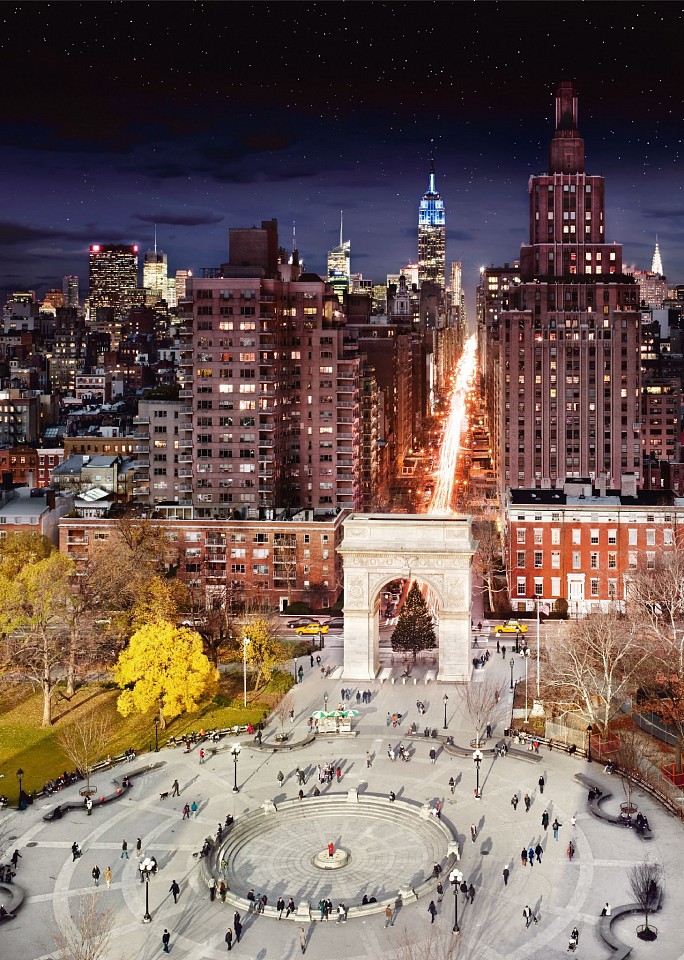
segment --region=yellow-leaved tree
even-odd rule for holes
[[[120,655],[114,669],[114,679],[123,691],[117,700],[117,709],[124,717],[133,712],[145,713],[153,707],[158,709],[161,727],[165,728],[166,720],[194,707],[204,697],[212,695],[218,687],[218,672],[203,652],[203,640],[196,631],[177,626],[167,621],[159,621],[143,626],[133,634],[127,647]]]
[[[255,682],[254,689],[258,690],[261,685],[269,682],[276,667],[287,658],[283,645],[278,639],[274,624],[266,616],[256,615],[243,622],[241,632],[243,637],[247,638],[249,642],[246,647],[246,660],[255,670]]]

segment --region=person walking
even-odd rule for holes
[[[337,910],[337,916],[336,923],[346,922],[347,916],[347,910],[346,906],[343,902],[339,902]]]
[[[234,915],[234,919],[233,926],[235,934],[236,941],[239,945],[241,939],[242,931],[242,925],[241,918],[240,914],[236,911]]]
[[[295,906],[293,898],[289,897],[286,910],[286,920],[290,914],[295,912]]]
[[[10,862],[16,873],[18,866],[18,859],[23,858],[16,847],[10,860]]]
[[[529,812],[531,804],[531,799],[528,793],[525,793],[524,797],[524,801],[526,812]]]
[[[300,926],[299,936],[301,951],[303,955],[306,952],[307,940],[307,934],[305,928]]]
[[[72,862],[75,862],[81,855],[81,850],[79,845],[75,840],[71,847],[72,855]]]
[[[314,658],[312,652],[310,655],[310,667],[313,668],[314,664]]]
[[[437,903],[441,903],[443,899],[444,891],[442,882],[440,880],[437,885],[436,889],[438,896]]]
[[[185,820],[190,818],[190,806],[187,802],[183,807],[182,814],[182,820]]]
[[[510,873],[508,864],[506,864],[503,869],[502,873],[503,877],[504,885],[507,886]]]
[[[218,890],[220,899],[223,904],[226,900],[226,896],[228,888],[226,882],[222,879],[219,884]]]
[[[178,901],[178,897],[180,893],[180,887],[176,880],[174,879],[169,889],[173,896],[174,902],[176,905]]]
[[[437,913],[437,909],[433,900],[431,900],[428,907],[428,912],[431,916],[431,924],[433,924]]]
[[[280,920],[282,916],[283,911],[285,908],[285,902],[281,895],[279,896],[276,903],[276,909],[278,912],[278,920]]]
[[[519,801],[519,798],[517,793],[515,793],[512,797],[510,802],[515,812],[517,810],[517,806]]]
[[[142,848],[142,841],[140,837],[138,837],[136,841],[135,855],[137,859],[141,856]]]
[[[88,816],[92,815],[93,802],[90,796],[89,798],[89,795],[86,799],[85,804]]]
[[[453,776],[452,775],[449,780],[448,784],[450,788],[451,794],[453,795],[455,791],[455,780]]]
[[[528,862],[531,867],[533,867],[535,860],[535,853],[534,849],[531,845],[528,849]]]
[[[470,830],[471,834],[471,839],[473,843],[475,843],[477,836],[477,828],[475,824],[471,824]]]
[[[526,905],[523,911],[523,916],[525,920],[526,928],[529,928],[532,918],[532,912],[530,906]]]
[[[168,953],[170,952],[169,943],[170,945],[170,935],[169,931],[165,927],[162,937],[163,952]]]
[[[436,760],[436,750],[432,747],[429,752],[429,757],[432,764],[435,764]]]
[[[227,945],[227,951],[231,951],[232,947],[233,933],[231,928],[228,928],[225,935],[224,939]]]
[[[538,864],[542,862],[543,847],[538,842],[534,850]]]
[[[95,865],[92,869],[91,873],[96,887],[99,887],[99,884],[101,873],[99,866]]]
[[[549,821],[549,815],[546,809],[542,815],[541,821],[543,828],[545,831],[548,829]]]
[[[192,819],[195,820],[197,819],[198,808],[198,804],[194,799],[192,804],[190,808]]]
[[[173,783],[171,797],[180,796],[179,782],[176,778]]]
[[[504,645],[503,644],[501,648],[502,658],[505,659],[506,653],[506,646]]]
[[[107,889],[110,889],[112,877],[111,867],[107,866],[104,872],[104,876],[106,884]]]
[[[210,900],[211,902],[215,901],[216,891],[216,885],[217,887],[216,879],[212,876],[209,880],[208,884],[209,890]]]
[[[562,826],[556,817],[552,824],[552,828],[554,840],[558,841],[558,834],[559,828]]]
[[[128,846],[125,838],[122,842],[121,852],[120,859],[124,858],[129,859]]]
[[[371,753],[367,751],[366,756],[367,769],[373,768],[372,767],[372,758]]]
[[[284,779],[284,775],[281,770],[279,771],[276,778],[279,786],[280,787],[282,788],[283,783],[285,778]]]
[[[523,847],[520,854],[521,858],[521,864],[524,866],[528,865],[527,864],[527,848]]]
[[[571,826],[574,828],[576,825],[577,819],[575,814],[573,814],[571,818]]]
[[[203,765],[205,757],[205,753],[203,748],[201,748],[199,752],[199,765]]]
[[[389,926],[393,926],[394,922],[394,911],[391,905],[387,904],[385,912],[385,929]]]
[[[545,779],[542,773],[539,778],[538,783],[540,791],[540,795],[544,793]]]
[[[471,882],[468,887],[468,896],[470,900],[471,906],[473,903],[476,891],[473,884]]]
[[[578,944],[579,938],[579,933],[577,927],[573,927],[570,936],[570,941],[575,944],[572,948],[573,952]],[[571,949],[569,945],[569,949]]]
[[[459,889],[462,896],[462,902],[465,904],[468,898],[468,886],[464,879],[460,884]]]
[[[568,844],[567,853],[569,861],[572,861],[575,851],[575,847],[571,839]]]

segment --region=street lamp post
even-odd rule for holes
[[[250,641],[250,637],[243,637],[243,684],[244,704],[245,708],[247,705],[247,685],[246,662],[246,651]]]
[[[18,779],[19,787],[19,797],[18,806],[20,810],[23,809],[22,804],[22,779],[24,775],[24,772],[22,768],[18,768],[16,775]]]
[[[457,869],[453,869],[449,876],[449,879],[452,885],[454,893],[454,903],[455,907],[453,932],[456,933],[461,932],[458,923],[458,900],[459,886],[463,879],[463,873]]]
[[[476,749],[473,754],[473,759],[475,763],[476,767],[476,787],[475,796],[478,800],[480,798],[479,777],[480,764],[483,760],[484,756],[481,750]]]
[[[528,707],[528,674],[529,654],[529,650],[524,652],[525,662],[525,723],[527,723],[529,718]]]
[[[140,864],[139,868],[145,885],[145,913],[143,917],[143,923],[150,923],[152,919],[149,910],[149,883],[151,874],[154,868],[154,864],[153,860],[149,858],[145,858]]]
[[[241,747],[239,743],[235,743],[232,748],[230,752],[233,759],[234,765],[234,784],[232,792],[236,793],[240,792],[237,783],[237,767],[239,756],[241,751]]]
[[[513,674],[515,661],[512,657],[510,661],[511,677],[510,682],[510,686],[511,692],[514,688],[513,679]]]
[[[298,659],[294,658],[293,671],[295,685],[296,685],[298,681],[297,674],[297,660]]]
[[[324,701],[324,707],[326,712],[327,712],[328,702],[328,694],[326,690],[323,697]]]
[[[592,763],[591,748],[591,735],[593,731],[593,727],[590,723],[587,727],[588,744],[587,755],[587,761]]]
[[[449,698],[446,692],[443,698],[444,708],[444,727],[445,731],[448,727],[447,720],[447,706]]]
[[[155,734],[155,752],[158,753],[159,751],[158,735],[159,723],[159,716],[154,716]]]

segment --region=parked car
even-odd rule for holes
[[[344,617],[335,617],[330,620],[327,625],[329,629],[336,630],[344,628]]]
[[[309,635],[326,634],[329,628],[327,624],[320,624],[317,622],[311,622],[307,624],[297,627],[295,632],[299,635]]]
[[[319,621],[311,617],[299,617],[301,618],[294,619],[287,622],[287,627],[290,629],[308,625],[309,624],[318,624]]]
[[[526,633],[528,629],[527,625],[523,624],[516,620],[509,620],[502,625],[497,626],[495,629],[495,635],[505,633]]]

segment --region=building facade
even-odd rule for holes
[[[506,558],[511,604],[514,611],[533,611],[537,601],[566,601],[570,617],[580,617],[592,612],[623,608],[628,595],[629,580],[641,565],[653,566],[659,553],[672,549],[684,519],[684,500],[675,497],[671,491],[638,491],[628,480],[622,490],[596,490],[589,481],[568,482],[563,490],[514,489],[509,491],[505,517],[507,552]]]
[[[94,244],[90,246],[89,263],[90,271],[89,304],[91,312],[101,307],[111,307],[121,310],[127,310],[139,301],[138,292],[138,245],[110,245]]]
[[[641,460],[641,395],[639,291],[633,279],[623,273],[621,244],[605,242],[604,178],[584,173],[584,144],[577,127],[577,96],[571,83],[561,83],[556,96],[556,127],[550,147],[548,173],[529,178],[530,242],[520,249],[520,283],[512,290],[508,308],[499,315],[500,356],[492,375],[497,376],[499,457],[502,484],[507,487],[561,488],[566,478],[605,478],[608,485],[619,484],[623,474],[634,473],[639,479]]]

